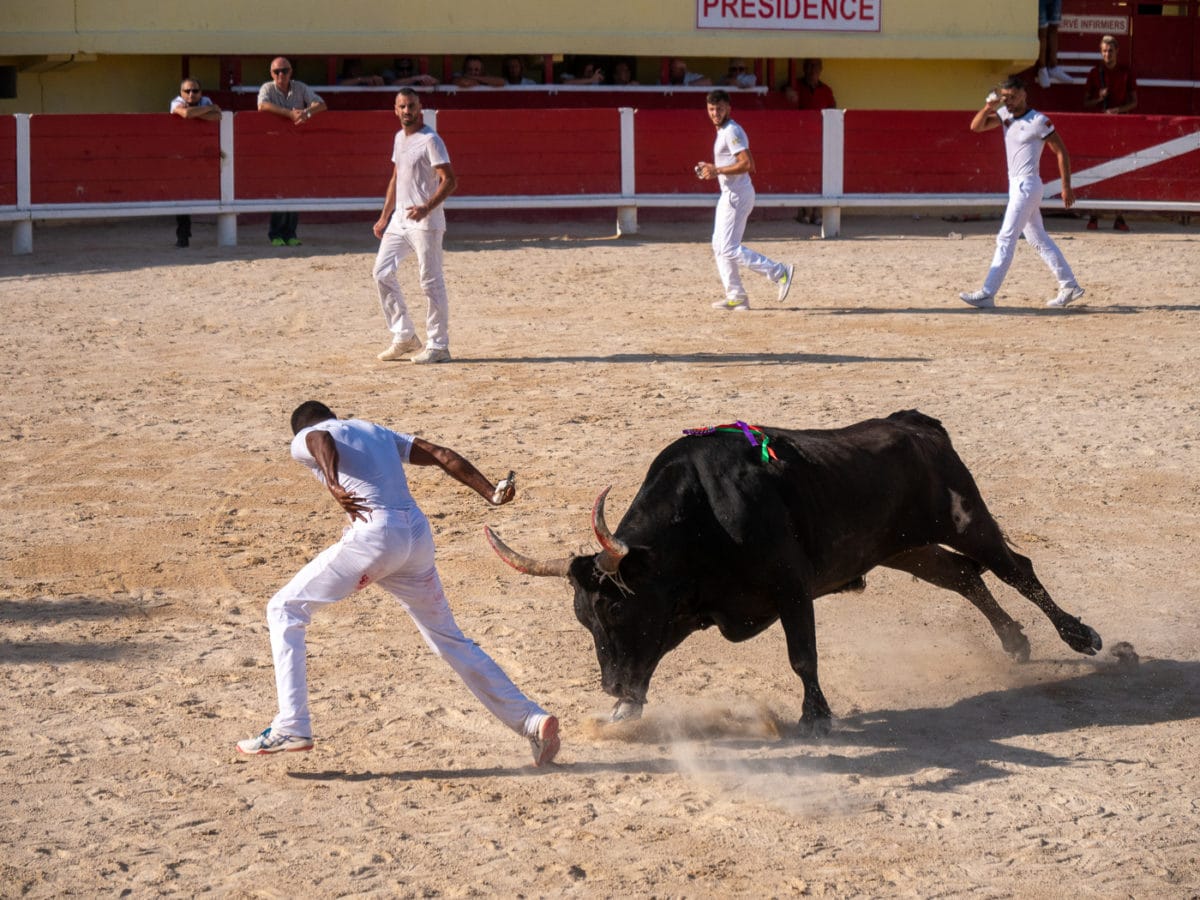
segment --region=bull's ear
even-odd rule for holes
[[[485,535],[489,543],[500,558],[513,568],[522,573],[537,576],[547,576],[566,577],[574,557],[567,557],[549,560],[539,560],[525,556],[509,548],[489,527],[485,525]]]

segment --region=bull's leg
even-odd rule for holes
[[[801,718],[799,725],[801,733],[811,736],[825,736],[831,731],[831,711],[820,687],[817,672],[817,655],[815,631],[815,617],[812,597],[806,594],[790,602],[783,600],[780,605],[780,620],[785,633],[790,665],[802,681],[804,695]]]
[[[884,561],[882,565],[908,573],[935,586],[956,592],[965,598],[984,614],[999,638],[1005,651],[1019,662],[1027,662],[1030,654],[1030,645],[1020,626],[997,602],[981,578],[983,567],[970,558],[936,545],[929,545],[899,554]]]
[[[1010,548],[999,527],[980,501],[979,509],[970,509],[967,527],[944,542],[987,568],[1041,609],[1054,626],[1065,643],[1078,652],[1092,656],[1102,648],[1102,640],[1096,631],[1057,606],[1035,574],[1030,560]]]

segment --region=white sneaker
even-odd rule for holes
[[[715,309],[719,309],[731,311],[749,311],[748,299],[742,298],[740,299],[731,299],[715,302],[711,305]]]
[[[993,308],[995,304],[993,295],[982,289],[974,292],[959,292],[960,299],[969,305],[978,308]]]
[[[783,302],[787,297],[792,284],[794,269],[794,264],[785,264],[785,272],[782,278],[777,282],[778,286],[778,301]]]
[[[262,755],[283,752],[306,751],[311,750],[314,745],[313,739],[308,737],[280,734],[272,734],[272,729],[269,727],[257,736],[237,742],[237,749],[240,753],[250,755]]]
[[[1064,307],[1083,296],[1085,292],[1083,288],[1077,285],[1062,287],[1057,296],[1048,301],[1046,305],[1053,308],[1059,308]]]
[[[411,362],[418,364],[443,363],[451,360],[450,352],[445,348],[437,348],[429,347],[411,358]]]
[[[406,358],[414,351],[420,350],[423,345],[421,341],[415,334],[404,340],[394,339],[392,345],[377,355],[377,359],[384,361],[395,361]]]
[[[529,738],[535,767],[541,767],[550,763],[556,756],[561,746],[561,742],[558,736],[559,724],[557,718],[551,714],[542,718],[538,725],[535,735]]]
[[[1049,68],[1048,72],[1051,82],[1056,83],[1074,83],[1074,79],[1060,65]]]
[[[1047,68],[1043,67],[1038,70],[1036,79],[1039,85],[1044,89],[1048,89],[1051,85],[1051,79],[1049,71]]]

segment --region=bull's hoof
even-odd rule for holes
[[[830,734],[832,727],[832,718],[825,716],[820,717],[812,716],[803,716],[798,723],[798,735],[804,738],[823,738]]]
[[[1030,643],[1018,624],[1014,623],[1000,634],[1003,648],[1015,662],[1022,664],[1027,663],[1030,658]]]
[[[1088,655],[1095,655],[1103,646],[1103,641],[1098,633],[1078,619],[1072,619],[1062,633],[1062,638],[1073,650]]]
[[[619,700],[614,707],[610,717],[610,722],[614,723],[625,720],[634,720],[642,718],[643,704],[625,700]]]

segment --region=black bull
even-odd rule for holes
[[[1068,647],[1092,655],[1103,645],[1097,632],[1057,606],[1035,575],[1030,560],[1011,549],[940,422],[913,410],[835,430],[762,429],[777,458],[766,460],[741,432],[679,438],[659,454],[614,534],[604,522],[604,490],[593,509],[593,524],[602,552],[540,562],[512,551],[488,528],[487,537],[503,560],[525,574],[567,576],[575,590],[575,613],[594,638],[604,691],[618,699],[613,719],[639,715],[658,662],[695,630],[715,625],[728,641],[744,641],[781,620],[791,666],[803,683],[802,731],[826,733],[832,716],[818,681],[813,599],[822,595],[863,586],[865,573],[879,565],[907,572],[936,586],[958,592],[985,615],[1009,655],[1026,662],[1030,645],[1020,626],[997,603],[980,576],[987,568],[1043,611]]]

